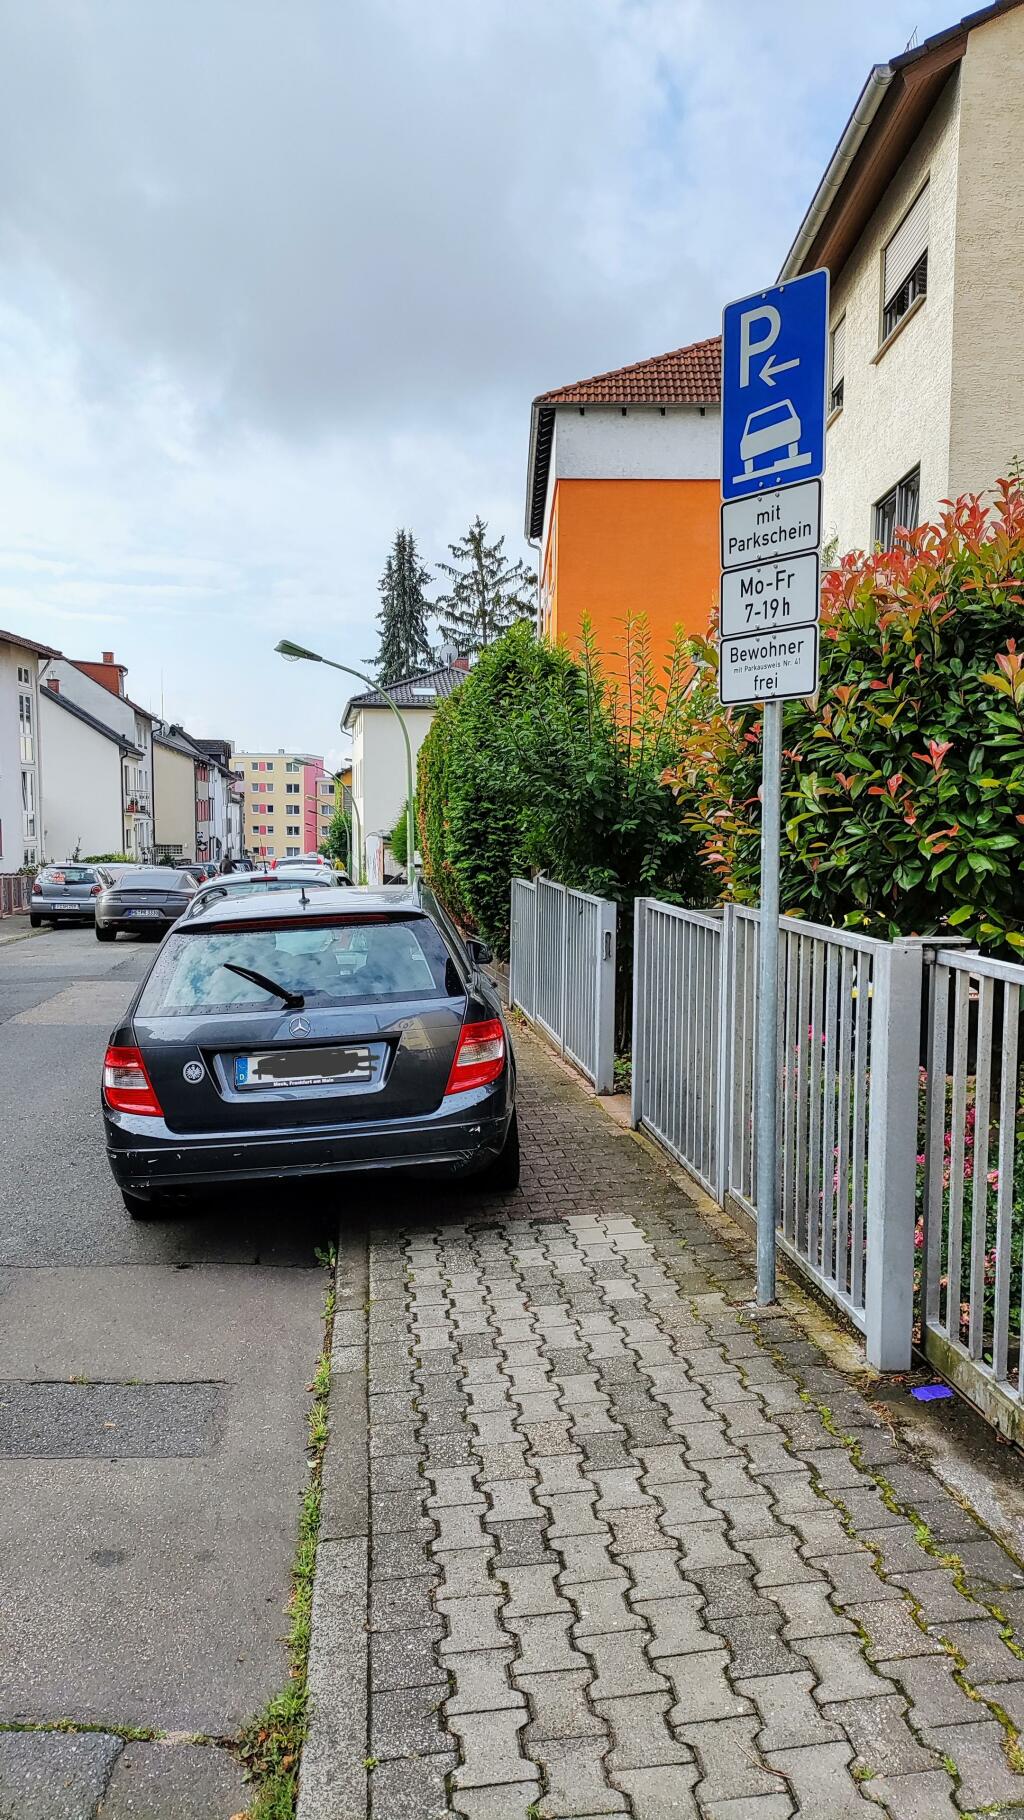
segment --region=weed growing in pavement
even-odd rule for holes
[[[317,1259],[330,1273],[324,1297],[323,1343],[310,1388],[314,1398],[307,1418],[311,1476],[302,1498],[290,1609],[291,1621],[287,1642],[290,1665],[288,1684],[246,1725],[239,1742],[239,1754],[257,1788],[244,1820],[294,1820],[298,1789],[299,1758],[307,1727],[307,1673],[314,1574],[321,1513],[323,1456],[328,1436],[327,1400],[330,1386],[330,1362],[335,1305],[334,1272],[336,1253],[334,1245],[316,1252]]]

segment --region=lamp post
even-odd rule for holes
[[[289,661],[305,660],[324,664],[357,678],[382,697],[394,714],[401,728],[405,747],[407,770],[407,875],[410,883],[414,883],[416,876],[415,849],[415,831],[413,801],[414,795],[414,775],[411,742],[404,717],[388,691],[368,676],[352,667],[325,657],[289,640],[283,639],[275,647],[276,652]]]

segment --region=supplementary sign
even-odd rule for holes
[[[802,698],[815,694],[818,684],[818,628],[812,626],[784,632],[765,632],[723,637],[720,644],[720,696],[724,705],[742,705]]]
[[[827,271],[820,270],[730,304],[723,313],[722,412],[722,496],[728,500],[822,475],[825,466],[826,366],[829,280]]]
[[[820,545],[821,515],[821,481],[817,479],[724,503],[721,507],[721,565],[724,570],[773,558],[817,550]]]
[[[816,552],[724,572],[721,579],[720,634],[721,638],[761,629],[782,630],[816,624],[819,616],[819,559]]]

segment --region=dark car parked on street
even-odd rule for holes
[[[33,881],[30,897],[29,921],[32,928],[39,928],[45,920],[56,924],[70,921],[93,922],[96,899],[103,888],[95,867],[74,862],[42,867]]]
[[[95,901],[95,934],[99,941],[114,941],[119,932],[146,934],[159,938],[178,918],[191,902],[197,888],[195,880],[186,872],[156,866],[134,868],[109,886]]]
[[[487,1188],[510,1189],[519,1181],[514,1058],[498,994],[481,968],[489,956],[481,944],[464,942],[428,893],[403,887],[392,890],[290,891],[254,897],[216,899],[175,927],[109,1042],[102,1091],[108,1158],[128,1210],[135,1218],[157,1217],[191,1190],[223,1184],[401,1169],[445,1177],[474,1177]]]

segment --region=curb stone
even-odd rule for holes
[[[301,1760],[296,1820],[366,1820],[368,1809],[367,1739],[368,1641],[367,1631],[369,1543],[368,1474],[367,1341],[368,1245],[365,1235],[339,1234],[335,1278],[336,1301],[328,1408],[329,1436],[323,1462],[321,1519],[314,1580],[308,1669],[308,1729]]]

